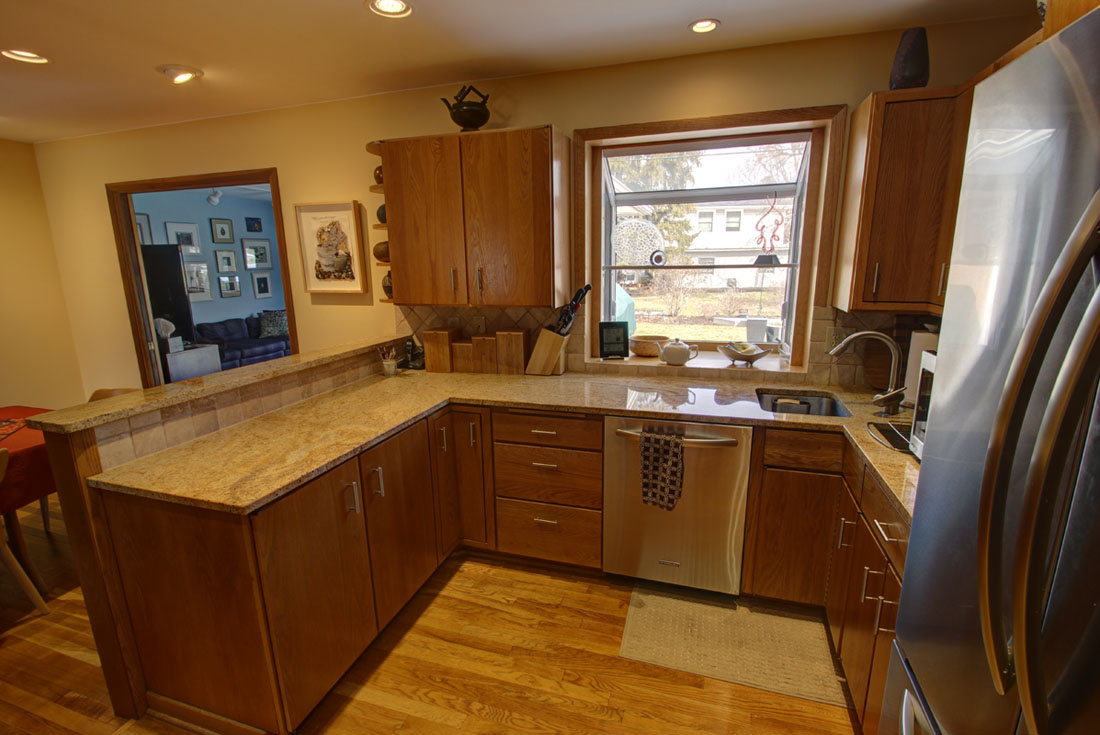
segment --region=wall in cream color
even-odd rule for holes
[[[85,397],[77,362],[70,324],[35,160],[34,148],[30,144],[0,140],[0,313],[0,405],[27,405],[46,408],[59,408],[83,401]]]
[[[384,269],[374,267],[372,294],[357,297],[305,294],[293,203],[358,200],[366,205],[365,227],[370,245],[384,237],[369,227],[382,197],[368,192],[377,158],[365,153],[364,144],[373,139],[455,131],[439,98],[452,95],[461,80],[452,85],[36,145],[38,161],[81,370],[85,385],[139,384],[104,190],[105,183],[259,167],[277,166],[287,234],[294,305],[302,351],[394,332],[393,307],[376,302]],[[481,91],[491,94],[492,128],[552,123],[565,130],[637,122],[841,103],[854,106],[871,91],[887,88],[889,69],[900,33],[896,31],[794,43],[478,83]],[[956,83],[966,79],[1035,30],[1032,20],[1000,20],[929,28],[932,85]]]

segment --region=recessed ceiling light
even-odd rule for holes
[[[160,72],[169,77],[174,84],[184,84],[199,78],[203,76],[203,71],[196,68],[179,65],[165,65],[155,68]]]
[[[390,18],[400,18],[408,16],[412,12],[412,8],[410,4],[404,0],[366,0],[365,3],[370,10],[379,15]]]
[[[707,33],[715,30],[720,24],[719,20],[711,18],[705,18],[693,22],[689,26],[691,30],[697,33]]]
[[[38,64],[45,64],[49,62],[49,59],[32,52],[24,50],[10,49],[0,50],[0,55],[10,59],[27,63]]]

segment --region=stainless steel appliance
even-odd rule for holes
[[[922,457],[923,449],[927,434],[928,422],[932,388],[935,375],[937,358],[936,353],[931,351],[924,351],[921,355],[920,366],[914,398],[914,413],[909,435],[908,445],[910,450],[919,461]]]
[[[734,594],[739,592],[746,501],[751,450],[752,430],[746,427],[615,417],[606,417],[604,445],[603,570],[614,573]],[[642,503],[640,437],[643,430],[684,436],[683,493],[674,510],[664,510]]]
[[[895,733],[1071,735],[1100,732],[1100,497],[1100,419],[1096,396],[1100,372],[1100,262],[1098,257],[1100,205],[1100,11],[1094,11],[976,86],[937,365],[897,625],[896,654],[889,673],[880,732]]]

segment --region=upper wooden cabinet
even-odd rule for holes
[[[548,126],[383,141],[382,150],[395,303],[407,304],[511,306],[557,306],[568,300],[568,141],[559,131]]]
[[[882,91],[867,97],[852,114],[833,303],[844,311],[879,310],[899,312],[941,314],[954,231],[972,93],[953,88]]]

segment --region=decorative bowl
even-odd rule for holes
[[[731,364],[739,361],[748,363],[751,366],[758,360],[772,352],[772,348],[762,348],[756,345],[747,343],[729,343],[716,346],[718,351],[731,360]]]
[[[665,343],[671,341],[671,337],[658,335],[636,335],[629,338],[629,349],[636,355],[644,357],[658,357],[660,352],[660,347]]]

